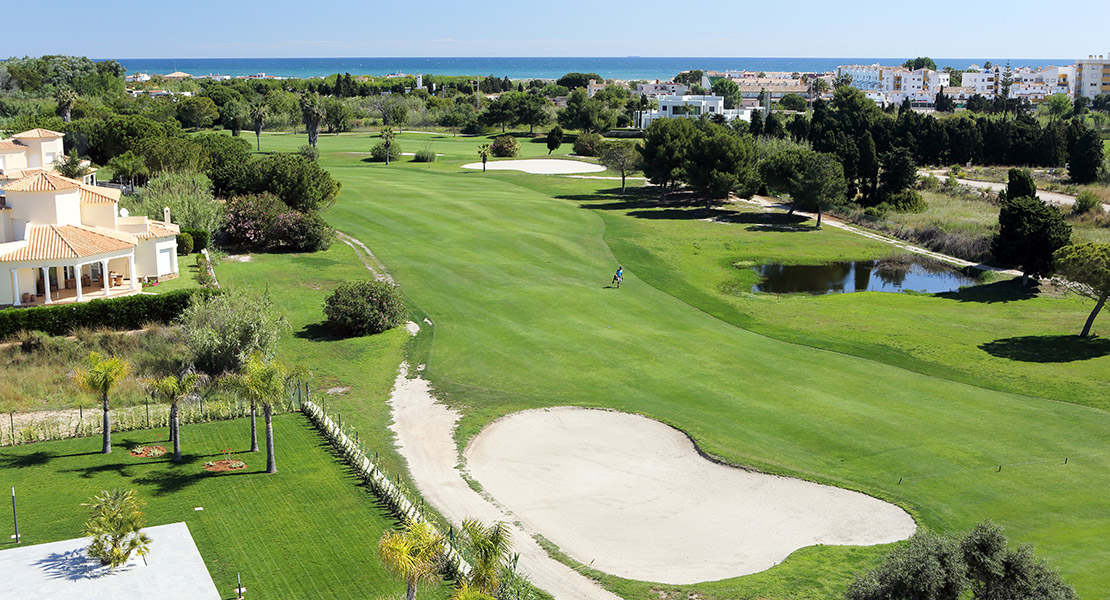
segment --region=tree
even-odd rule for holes
[[[898,147],[882,155],[880,162],[882,167],[879,176],[879,192],[881,199],[885,200],[902,191],[913,187],[917,179],[917,170],[911,154],[907,149]]]
[[[264,101],[258,99],[252,103],[249,109],[249,115],[256,137],[257,150],[260,151],[260,135],[265,125],[266,121],[269,116],[269,107]]]
[[[149,170],[144,159],[130,151],[124,153],[109,160],[106,166],[111,170],[116,180],[121,182],[126,182],[127,186],[133,189],[136,183],[145,181],[149,174]]]
[[[78,155],[75,147],[65,157],[55,164],[55,168],[62,176],[79,180],[93,171]]]
[[[1002,198],[1036,197],[1036,184],[1030,171],[1026,169],[1016,168],[1010,168],[1008,172],[1008,178],[1007,187]]]
[[[300,104],[302,120],[306,128],[309,145],[316,146],[319,133],[319,125],[324,119],[326,115],[322,100],[318,94],[312,93],[304,93],[300,99]]]
[[[542,96],[534,94],[519,95],[515,108],[516,122],[529,125],[529,134],[534,133],[534,128],[551,122],[554,118],[554,110],[550,102]]]
[[[585,73],[574,72],[566,74],[556,81],[556,85],[565,87],[569,90],[586,87],[590,80],[599,81],[603,81],[602,77],[596,73]]]
[[[877,568],[865,574],[859,575],[849,587],[845,596],[847,600],[956,600],[967,587],[966,568],[963,562],[958,542],[952,538],[940,536],[930,532],[920,531],[912,536],[907,544],[895,548]]]
[[[644,143],[637,147],[643,158],[643,171],[651,183],[660,186],[660,196],[665,198],[668,188],[684,178],[685,157],[691,146],[694,135],[694,125],[690,119],[680,118],[654,120],[644,132]]]
[[[383,534],[378,543],[378,551],[379,557],[386,568],[406,582],[406,600],[414,600],[417,587],[423,582],[432,582],[438,580],[438,572],[442,559],[444,540],[441,534],[427,521],[411,522],[404,531],[388,531]]]
[[[333,205],[342,185],[316,162],[297,154],[285,153],[273,153],[256,159],[250,162],[245,170],[245,174],[237,188],[236,193],[273,194],[290,207],[301,212],[310,213],[326,210]]]
[[[232,193],[242,180],[246,169],[251,162],[251,156],[249,142],[240,138],[214,133],[207,133],[194,136],[193,141],[201,146],[206,157],[207,167],[204,171],[211,181],[213,194],[219,197],[226,197]]]
[[[1047,276],[1053,272],[1053,253],[1070,242],[1071,229],[1057,208],[1046,204],[1034,197],[1022,196],[1013,198],[1008,197],[1003,201],[999,216],[999,231],[992,241],[991,250],[1000,261],[1020,267],[1023,272],[1023,284],[1028,284],[1029,277]]]
[[[153,389],[170,402],[170,435],[173,442],[173,462],[181,462],[180,435],[178,416],[178,408],[179,402],[192,396],[197,390],[200,380],[199,375],[190,369],[176,376],[170,375],[152,382]]]
[[[704,77],[704,71],[695,69],[693,70],[684,71],[675,76],[673,80],[676,83],[683,84],[688,86],[699,85]]]
[[[227,103],[219,107],[218,111],[220,121],[224,128],[230,130],[234,137],[238,137],[243,129],[250,121],[250,108],[243,100],[236,100]]]
[[[335,133],[347,131],[351,130],[351,120],[354,116],[354,111],[347,103],[340,98],[328,97],[323,99],[325,114],[324,119],[329,133]]]
[[[500,126],[504,134],[506,130],[507,125],[514,123],[517,118],[517,111],[518,95],[515,93],[507,93],[488,103],[485,108],[479,116],[479,120],[485,125],[490,126]]]
[[[935,98],[934,107],[937,112],[945,112],[950,113],[955,111],[956,105],[954,101],[944,93],[943,88],[938,93]]]
[[[808,107],[807,102],[800,95],[792,93],[783,95],[779,102],[783,109],[801,112],[805,112]]]
[[[491,153],[491,148],[490,144],[483,144],[478,147],[478,153],[481,160],[482,164],[483,173],[486,172],[486,165],[489,157]]]
[[[473,558],[469,584],[488,594],[496,594],[500,576],[507,563],[511,546],[511,531],[507,522],[499,521],[486,526],[473,519],[465,519],[462,524],[461,532]]]
[[[1110,244],[1102,243],[1084,243],[1086,244],[1064,246],[1054,253],[1054,260],[1058,271],[1067,279],[1078,284],[1077,292],[1096,300],[1095,306],[1087,319],[1079,336],[1088,337],[1094,320],[1103,307],[1110,293]]]
[[[182,326],[190,361],[205,373],[215,376],[239,370],[253,354],[259,354],[265,361],[273,357],[280,334],[288,325],[285,319],[277,313],[269,297],[256,291],[233,289],[225,293],[207,297],[196,296],[176,322]]]
[[[763,135],[763,111],[758,109],[751,112],[751,119],[748,128],[748,133],[757,138]]]
[[[611,142],[603,144],[599,157],[601,163],[611,170],[618,172],[621,176],[622,183],[621,194],[625,193],[627,175],[640,169],[642,162],[642,155],[633,144],[621,142]]]
[[[134,490],[104,490],[91,498],[89,502],[81,504],[90,508],[92,512],[90,519],[85,523],[85,533],[93,538],[87,550],[90,556],[113,569],[125,565],[133,553],[144,557],[148,552],[152,540],[141,531],[146,522],[142,508],[144,504],[135,494]]]
[[[78,98],[77,94],[72,89],[66,88],[60,88],[55,94],[55,100],[57,104],[57,114],[62,118],[63,122],[67,123],[71,122],[71,116],[72,110]]]
[[[391,148],[395,139],[395,135],[391,127],[383,127],[380,131],[380,137],[385,147],[385,164],[389,166],[390,154]]]
[[[103,357],[97,352],[93,351],[86,357],[81,366],[74,371],[74,379],[79,387],[89,392],[99,395],[102,402],[103,415],[102,422],[102,432],[103,436],[101,453],[106,454],[111,453],[111,424],[109,403],[110,399],[110,394],[129,371],[129,363],[117,357]]]
[[[255,436],[254,416],[256,404],[262,403],[266,433],[267,463],[266,473],[273,473],[277,471],[274,450],[274,440],[272,423],[273,405],[286,395],[289,376],[287,369],[280,363],[265,359],[261,353],[255,352],[249,357],[239,374],[233,377],[232,384],[239,394],[251,404],[252,424],[252,438]],[[252,439],[252,452],[257,450],[256,440]]]
[[[189,96],[181,99],[178,103],[177,114],[178,118],[183,124],[192,126],[196,130],[209,126],[220,116],[216,105],[210,98],[201,96]]]
[[[546,139],[549,156],[555,150],[559,148],[562,144],[564,134],[562,128],[557,125],[549,131]]]
[[[699,123],[693,140],[686,152],[683,168],[685,181],[705,196],[709,205],[714,200],[727,198],[730,192],[736,191],[748,198],[757,186],[758,177],[755,167],[755,156],[752,139],[738,135],[726,127],[709,123]]]
[[[595,98],[589,98],[584,89],[577,89],[568,96],[566,108],[558,114],[558,123],[565,129],[576,129],[586,132],[603,132],[613,128],[616,123],[616,113]]]
[[[133,208],[135,213],[159,220],[164,217],[164,208],[169,208],[172,221],[184,229],[198,229],[211,233],[220,229],[226,220],[226,212],[223,204],[215,200],[212,193],[212,183],[206,175],[197,173],[164,173],[150,180]]]
[[[329,326],[342,335],[361,336],[380,333],[403,323],[407,314],[404,301],[397,286],[385,282],[369,280],[341,282],[334,292],[326,298],[323,310]]]
[[[908,60],[903,63],[903,67],[910,70],[927,69],[937,71],[937,66],[934,60],[928,57],[919,57],[917,58]]]
[[[1083,127],[1073,143],[1068,154],[1068,169],[1070,178],[1076,183],[1084,184],[1094,182],[1097,178],[1099,169],[1103,162],[1103,143],[1097,132],[1089,127]]]
[[[847,187],[842,168],[835,156],[824,153],[813,153],[804,155],[790,183],[790,189],[796,205],[804,209],[817,211],[817,228],[821,227],[822,213],[845,201]]]
[[[1052,120],[1063,119],[1067,118],[1072,111],[1072,105],[1071,101],[1067,95],[1062,93],[1049,96],[1046,103],[1043,105]]]
[[[716,81],[712,84],[711,89],[713,95],[723,97],[726,109],[731,109],[741,102],[741,94],[738,84],[730,79],[722,78]]]

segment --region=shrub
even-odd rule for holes
[[[380,141],[371,148],[371,159],[375,162],[385,162],[386,158],[386,146],[384,141]],[[402,150],[400,144],[393,140],[389,147],[389,160],[392,161],[397,160],[401,155]]]
[[[336,237],[335,230],[321,217],[316,213],[303,213],[292,211],[279,216],[277,224],[281,237],[277,245],[286,249],[299,252],[314,252],[328,249]]]
[[[331,175],[316,162],[296,154],[286,153],[274,153],[251,161],[244,170],[244,174],[234,190],[235,194],[244,195],[270,193],[293,209],[305,212],[324,210],[333,205],[341,186]]]
[[[319,149],[309,144],[305,144],[298,148],[297,154],[309,160],[316,161],[319,157]]]
[[[895,212],[912,213],[919,213],[923,212],[928,208],[928,204],[918,192],[914,190],[903,190],[889,196],[884,203],[890,206],[890,210]]]
[[[210,236],[208,231],[197,229],[182,229],[182,233],[188,233],[193,238],[193,251],[199,252],[208,248]]]
[[[144,294],[117,298],[99,299],[73,304],[27,308],[16,308],[0,310],[0,338],[9,338],[22,331],[39,331],[55,335],[69,335],[73,330],[93,324],[110,329],[137,329],[149,323],[169,323],[178,317],[189,305],[193,296],[206,297],[220,293],[207,290],[177,290],[163,294],[151,295]]]
[[[328,325],[340,334],[357,336],[379,333],[403,323],[406,316],[405,305],[397,287],[388,283],[369,280],[361,280],[341,283],[333,293],[325,301],[324,310]]]
[[[573,150],[574,154],[582,156],[596,156],[599,154],[603,140],[599,134],[595,133],[582,133],[577,138],[573,146]]]
[[[279,215],[289,212],[290,208],[275,195],[264,193],[258,195],[240,196],[230,199],[227,204],[227,213],[228,219],[223,231],[230,242],[264,249],[270,245]]]
[[[503,135],[495,138],[490,146],[491,154],[496,157],[513,157],[518,155],[520,150],[520,145],[515,137],[508,135]]]
[[[429,163],[436,161],[436,153],[426,147],[416,152],[413,160],[414,162]]]
[[[177,250],[179,255],[187,255],[193,252],[194,242],[192,235],[183,231],[182,233],[177,234],[176,238],[177,244]]]
[[[182,327],[190,358],[198,369],[213,376],[238,370],[247,360],[250,355],[257,352],[267,359],[272,358],[281,333],[289,324],[278,314],[267,296],[252,290],[234,290],[223,294],[208,294],[199,296],[184,309],[177,321]]]
[[[1102,209],[1101,202],[1098,196],[1093,192],[1089,190],[1084,190],[1077,196],[1076,201],[1072,209],[1072,214],[1076,215],[1080,215],[1100,210]]]

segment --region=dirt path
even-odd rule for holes
[[[1074,206],[1077,197],[1057,192],[1038,190],[1037,197],[1044,202],[1055,206],[1068,207]],[[996,192],[1006,189],[1007,184],[1003,183],[957,178],[957,183],[970,187],[989,190]],[[943,177],[947,176],[947,172],[942,170],[936,170],[924,171],[919,171],[920,174],[930,174],[939,177]],[[1110,205],[1102,204],[1104,211],[1110,212]]]
[[[385,267],[365,244],[359,240],[342,232],[336,231],[339,240],[351,247],[354,251],[367,270],[371,272],[376,280],[395,284],[394,280]]]
[[[898,249],[928,257],[961,267],[973,267],[1013,275],[1021,275],[1020,271],[1003,269],[969,261],[933,251],[847,223],[824,213],[822,217],[822,225],[826,225],[856,234],[874,240],[889,244]],[[735,199],[734,202],[752,204],[768,209],[777,209],[790,210],[789,206],[782,204],[778,200],[757,195],[749,199]],[[797,210],[794,214],[816,219],[816,214]]]
[[[456,525],[466,518],[474,518],[486,523],[503,520],[512,524],[513,551],[520,554],[518,566],[535,585],[552,594],[556,600],[621,600],[617,596],[603,589],[599,584],[550,557],[518,522],[514,515],[496,506],[469,486],[458,467],[459,458],[454,439],[454,433],[460,414],[435,401],[428,382],[420,378],[408,379],[408,364],[402,364],[390,402],[394,422],[390,427],[396,433],[398,450],[407,462],[411,474],[422,497]]]

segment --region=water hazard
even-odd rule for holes
[[[960,287],[977,285],[981,281],[943,265],[898,260],[894,261],[873,260],[869,261],[838,262],[815,265],[788,265],[773,263],[758,266],[753,269],[762,276],[761,282],[754,287],[754,291],[769,293],[807,293],[811,294],[846,293],[867,291],[890,292],[912,291],[930,293],[957,291]]]

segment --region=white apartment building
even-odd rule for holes
[[[1110,93],[1110,52],[1106,55],[1091,55],[1086,59],[1077,60],[1075,66],[1075,95],[1089,98],[1093,98],[1104,93]]]
[[[847,75],[851,77],[852,86],[862,91],[883,90],[883,67],[876,63],[872,65],[849,65],[839,66],[837,70],[837,77]]]
[[[1010,98],[1025,98],[1035,103],[1044,101],[1047,97],[1057,94],[1064,94],[1072,98],[1076,66],[1051,66],[1042,68],[1020,67],[1011,69],[1009,94]],[[995,65],[985,71],[972,64],[970,70],[962,74],[962,86],[974,89],[977,94],[992,99],[1001,93],[1006,67]]]
[[[638,84],[635,93],[639,95],[652,97],[660,95],[683,96],[687,94],[689,90],[688,86],[672,82],[661,82],[657,80],[653,83],[646,83]]]
[[[914,104],[931,104],[939,91],[950,85],[950,73],[926,69],[911,70],[901,66],[889,67],[875,64],[871,65],[846,65],[838,67],[837,76],[850,75],[852,86],[865,92],[866,96],[879,104],[899,104],[908,98]]]
[[[737,119],[751,121],[751,109],[738,107],[726,110],[723,97],[708,95],[659,95],[655,97],[659,105],[659,109],[647,111],[640,111],[636,113],[635,126],[645,128],[655,120],[665,118],[697,118],[703,115],[722,114],[728,122]]]

